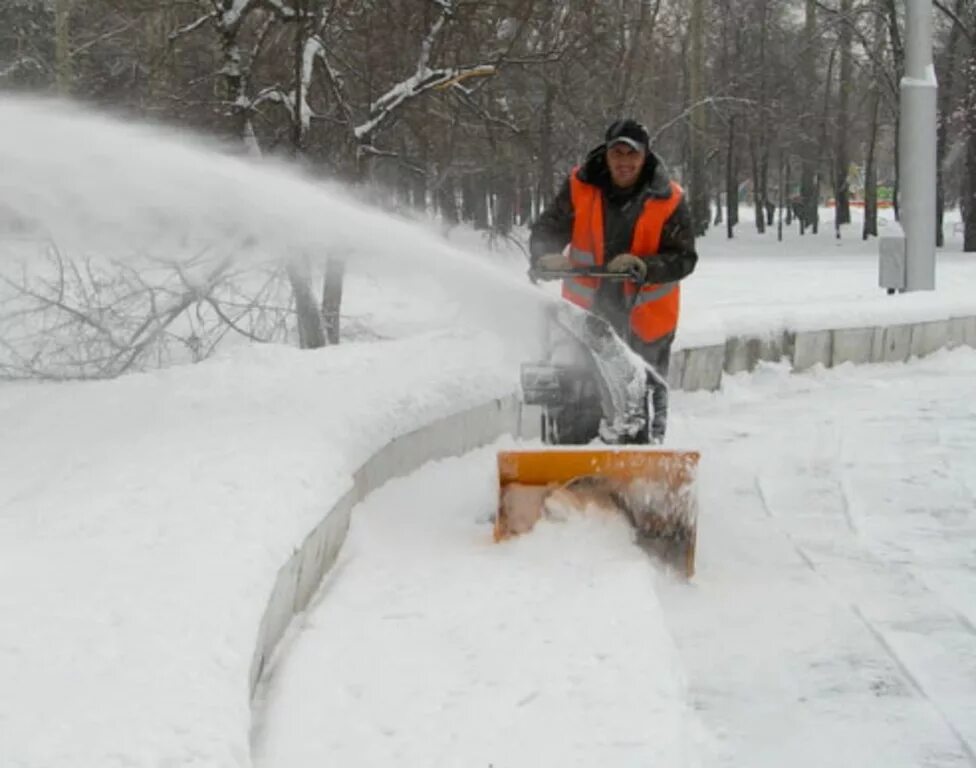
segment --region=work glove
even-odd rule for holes
[[[535,265],[537,270],[550,271],[562,271],[572,269],[572,265],[567,255],[561,253],[547,253],[539,257]]]
[[[628,273],[634,276],[638,281],[643,282],[647,276],[648,266],[646,261],[630,253],[625,253],[615,256],[607,265],[607,271],[617,273]]]

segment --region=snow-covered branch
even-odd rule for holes
[[[294,118],[295,112],[294,91],[287,92],[276,86],[272,86],[264,89],[253,98],[241,106],[249,110],[255,110],[264,103],[269,102],[283,106],[288,112],[291,117]]]
[[[205,24],[214,21],[219,18],[215,13],[210,13],[196,19],[196,20],[174,30],[169,36],[170,41],[174,41],[197,30]]]
[[[223,15],[223,23],[227,25],[236,25],[253,8],[259,7],[272,12],[279,18],[283,20],[295,20],[298,16],[297,10],[281,0],[236,0],[233,4]]]
[[[422,43],[416,72],[412,77],[392,88],[374,102],[370,107],[371,114],[382,112],[392,105],[400,103],[400,97],[405,87],[409,88],[412,84],[425,80],[430,73],[429,64],[433,44],[447,20],[453,13],[453,6],[445,0],[439,3],[443,10],[432,26]]]
[[[459,86],[452,91],[458,100],[484,121],[496,125],[509,131],[514,135],[519,135],[523,133],[523,129],[519,126],[511,114],[505,117],[492,114],[489,110],[478,104],[472,96],[472,92]]]
[[[316,35],[312,35],[305,42],[303,49],[301,72],[299,87],[299,98],[295,99],[297,115],[293,115],[299,122],[303,136],[308,130],[314,113],[309,102],[309,97],[314,69],[314,65],[317,58],[325,60],[325,45],[322,39]]]
[[[257,8],[261,8],[270,11],[276,18],[284,20],[292,20],[298,16],[295,9],[280,0],[235,0],[230,6],[223,8],[215,2],[214,10],[175,30],[169,35],[169,39],[173,41],[195,31],[208,23],[212,23],[222,35],[234,34],[241,25],[249,12]]]
[[[0,341],[0,379],[42,378],[47,379],[111,378],[132,370],[156,366],[168,360],[198,360],[208,356],[229,332],[257,341],[286,338],[293,311],[288,305],[288,292],[279,268],[272,269],[260,286],[254,279],[261,276],[251,269],[235,272],[232,260],[202,253],[183,261],[152,259],[145,262],[72,259],[52,245],[24,276],[0,275],[3,337]]]
[[[45,68],[41,62],[32,57],[21,57],[8,65],[0,68],[0,80],[10,77],[22,70],[28,68],[33,68],[43,72]]]
[[[230,6],[225,8],[220,15],[220,21],[223,26],[229,27],[239,24],[253,3],[253,0],[234,0]]]
[[[466,67],[430,68],[430,61],[434,43],[447,22],[454,15],[454,4],[448,0],[433,0],[442,9],[421,44],[416,70],[413,75],[393,86],[371,104],[369,118],[364,122],[354,128],[354,134],[360,142],[364,141],[404,103],[430,90],[451,87],[470,77],[490,76],[496,74],[496,66],[489,64],[480,64]]]
[[[416,74],[393,87],[375,103],[384,105],[379,109],[374,108],[368,120],[355,128],[355,136],[361,140],[369,136],[404,103],[430,90],[451,87],[468,78],[494,75],[498,71],[494,65],[483,64],[469,67],[428,70]]]
[[[716,107],[719,103],[732,104],[736,104],[747,107],[753,107],[756,103],[752,99],[736,97],[724,97],[714,96],[712,97],[707,97],[691,105],[685,109],[679,114],[670,120],[662,124],[651,137],[651,144],[653,145],[663,133],[675,125],[684,121],[698,108],[704,106]]]

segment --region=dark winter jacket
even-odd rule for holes
[[[639,182],[627,191],[614,188],[606,162],[605,147],[601,145],[591,151],[577,172],[578,180],[601,187],[604,203],[604,234],[605,264],[619,254],[630,251],[635,224],[643,208],[644,201],[650,198],[666,198],[671,195],[670,178],[663,161],[653,152],[649,152]],[[659,247],[659,256],[650,263],[649,279],[653,282],[671,282],[680,280],[692,273],[697,262],[690,212],[686,200],[682,200],[664,226]],[[552,203],[532,225],[530,239],[530,259],[533,266],[542,254],[560,252],[571,242],[574,218],[569,181],[567,177]],[[593,311],[604,316],[617,328],[627,327],[627,310],[622,284],[604,280],[600,284]]]

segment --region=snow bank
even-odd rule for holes
[[[334,501],[350,488],[354,469],[393,438],[443,416],[513,391],[516,366],[494,338],[442,333],[398,342],[346,346],[313,353],[261,346],[202,364],[99,383],[0,385],[0,582],[8,586],[0,592],[0,674],[6,694],[0,701],[0,738],[4,765],[33,766],[248,766],[249,675],[258,626],[279,568]]]

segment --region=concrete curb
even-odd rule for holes
[[[521,410],[516,396],[512,395],[448,416],[393,440],[370,458],[354,474],[352,487],[325,514],[321,522],[309,534],[279,571],[259,627],[249,675],[249,693],[253,700],[269,660],[293,617],[306,608],[328,571],[334,563],[345,539],[352,509],[370,493],[392,479],[415,471],[428,461],[458,456],[519,430]]]
[[[819,364],[828,368],[848,362],[857,364],[906,361],[912,357],[922,357],[940,349],[961,346],[976,347],[976,315],[940,320],[870,327],[798,331],[760,336],[737,336],[729,338],[724,346],[711,346],[679,350],[672,354],[669,381],[674,388],[684,390],[715,390],[720,388],[722,373],[736,373],[753,370],[760,361],[777,362],[788,359],[795,371],[802,371]]]

